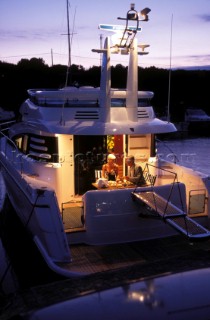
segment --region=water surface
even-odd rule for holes
[[[170,140],[157,143],[157,152],[159,156],[173,161],[175,155],[177,165],[180,164],[193,169],[200,172],[210,175],[210,138],[193,138],[189,139]]]

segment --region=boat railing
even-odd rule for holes
[[[178,182],[178,177],[176,172],[172,171],[167,168],[164,168],[160,166],[149,163],[146,163],[144,170],[144,172],[149,172],[150,174],[151,170],[153,172],[157,172],[157,176],[160,176],[165,174],[169,174],[173,176],[173,178],[174,182]]]
[[[169,206],[171,200],[175,185],[177,185],[178,189],[178,193],[180,201],[180,203],[182,211],[184,211],[184,206],[182,198],[181,191],[179,184],[177,173],[168,169],[164,168],[161,167],[153,164],[147,163],[144,168],[143,173],[148,172],[148,174],[150,174],[154,175],[154,172],[157,173],[157,176],[161,176],[162,173],[160,172],[165,172],[165,174],[169,174],[172,175],[173,179],[172,183],[170,185],[170,190],[168,196],[168,197],[166,200],[166,205],[164,210],[164,214],[166,214],[168,206]],[[151,185],[152,188],[154,188],[154,185]],[[155,202],[155,197],[154,200]]]
[[[11,145],[13,150],[12,151],[13,157],[17,151],[18,153],[18,148],[14,141],[12,140],[5,134],[4,133],[1,129],[0,132],[1,136],[5,138],[6,139],[8,143],[5,143],[4,147],[5,149],[3,150],[6,156],[7,150],[7,146],[8,144]],[[1,144],[1,151],[3,147],[2,144],[1,142]]]
[[[84,96],[74,97],[68,98],[70,97],[49,96],[30,94],[29,96],[29,100],[36,105],[46,107],[64,107],[68,108],[77,107],[75,108],[82,107],[91,107],[96,108],[100,107],[99,98],[99,96],[94,97],[92,96]],[[111,107],[126,107],[126,97],[122,97],[115,96],[111,97]],[[138,106],[139,110],[146,109],[147,107],[151,107],[151,103],[150,99],[146,98],[142,98],[138,99]]]
[[[8,130],[11,126],[12,125],[16,122],[15,118],[14,120],[11,120],[3,122],[0,123],[0,130],[1,132],[4,131]]]

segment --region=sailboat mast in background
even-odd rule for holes
[[[69,12],[69,0],[66,0],[66,4],[67,22],[67,27],[68,45],[68,63],[67,68],[66,81],[65,86],[67,86],[68,85],[70,69],[71,67],[71,55],[72,41],[74,33],[75,18],[76,14],[76,8],[75,11],[73,21],[73,29],[71,34],[70,29]],[[71,78],[70,81],[71,83]]]

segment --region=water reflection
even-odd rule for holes
[[[128,290],[127,294],[128,300],[132,301],[136,301],[143,304],[148,307],[152,309],[154,309],[158,307],[162,307],[165,305],[164,304],[163,300],[156,296],[156,290],[155,283],[154,279],[144,280],[145,287],[141,288],[137,290]]]

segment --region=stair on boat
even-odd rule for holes
[[[187,236],[188,238],[193,239],[198,239],[210,237],[210,230],[208,230],[186,215],[186,212],[183,211],[155,192],[151,191],[147,192],[132,192],[133,199],[138,201],[140,205],[141,204],[145,205],[150,209],[146,212],[150,212],[154,217],[154,213],[160,217],[169,224],[180,232]]]
[[[62,219],[64,226],[65,233],[66,232],[73,232],[84,231],[84,224],[82,218],[83,220],[83,202],[82,200],[78,200],[76,201],[71,201],[64,203],[62,203]]]

